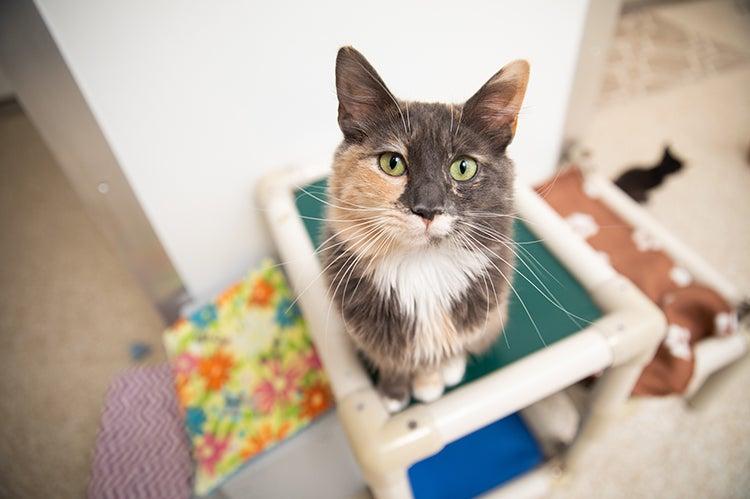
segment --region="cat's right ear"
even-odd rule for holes
[[[336,87],[339,104],[338,111],[338,121],[341,129],[347,139],[358,140],[364,136],[367,130],[388,107],[394,105],[395,99],[385,85],[380,77],[364,56],[352,47],[342,47],[338,52],[336,62]]]

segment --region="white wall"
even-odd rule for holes
[[[337,47],[351,43],[366,55],[396,94],[405,99],[464,101],[503,64],[518,57],[531,61],[532,75],[515,142],[510,149],[522,175],[535,181],[550,173],[555,164],[588,0],[515,0],[476,2],[439,1],[429,2],[387,0],[359,4],[349,1],[289,2],[134,0],[123,2],[95,0],[36,0],[40,11],[153,226],[191,293],[200,296],[242,275],[247,267],[272,250],[251,197],[256,178],[281,166],[308,161],[328,161],[341,136],[337,128],[333,67]]]

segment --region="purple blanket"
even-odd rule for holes
[[[119,375],[110,386],[105,401],[100,430],[97,438],[88,493],[90,499],[108,498],[171,499],[190,498],[192,489],[191,485],[193,466],[190,455],[189,442],[185,433],[175,394],[173,377],[169,365],[133,368]]]

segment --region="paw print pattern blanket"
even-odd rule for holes
[[[662,309],[668,321],[667,333],[653,360],[646,368],[634,389],[634,395],[664,395],[684,392],[689,384],[694,368],[693,346],[703,338],[713,335],[723,336],[734,333],[737,328],[737,315],[730,305],[716,291],[693,279],[688,270],[682,267],[663,251],[658,241],[650,234],[641,229],[630,226],[603,202],[578,169],[572,168],[561,173],[554,179],[538,187],[537,192],[568,222],[572,229],[582,237],[621,274],[628,278]]]

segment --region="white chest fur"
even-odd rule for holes
[[[414,356],[416,362],[429,362],[437,356],[454,354],[456,347],[456,332],[450,319],[451,306],[485,270],[490,263],[488,258],[482,254],[471,253],[457,248],[432,246],[416,250],[395,252],[378,261],[373,270],[372,277],[379,291],[388,296],[395,290],[401,311],[416,323],[416,340]]]

